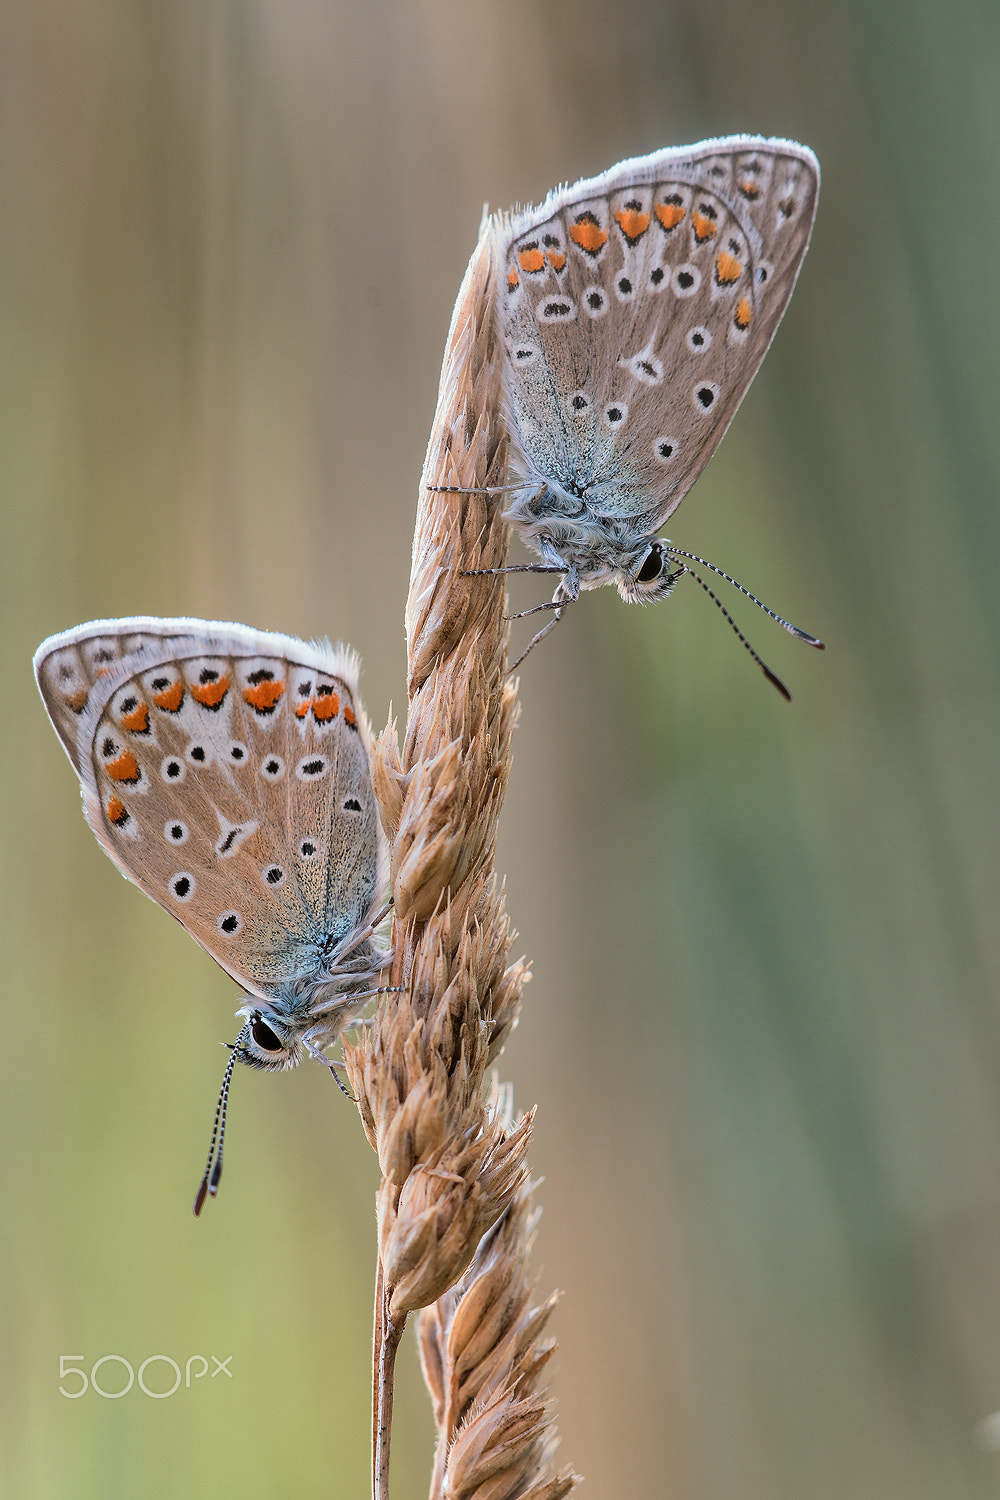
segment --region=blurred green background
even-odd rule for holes
[[[816,149],[824,174],[814,245],[775,345],[717,457],[670,526],[672,539],[715,560],[830,645],[824,658],[798,646],[742,602],[735,614],[797,696],[790,708],[766,685],[693,584],[657,610],[628,610],[611,590],[587,597],[522,671],[523,713],[498,863],[535,979],[503,1065],[522,1108],[537,1102],[541,1290],[564,1287],[553,1376],[565,1460],[588,1477],[587,1495],[651,1500],[939,1500],[1000,1494],[1000,1457],[981,1424],[1000,1407],[1000,1147],[998,658],[1000,301],[990,262],[1000,239],[1000,8],[990,3],[580,0],[172,0],[13,0],[0,11],[2,605],[5,657],[2,896],[5,919],[0,1493],[25,1498],[363,1495],[366,1489],[375,1164],[353,1113],[319,1069],[235,1079],[222,1195],[197,1224],[190,1215],[235,1006],[232,983],[101,855],[80,815],[77,786],[33,688],[29,657],[42,637],[96,616],[188,613],[349,640],[365,655],[365,695],[376,727],[405,703],[402,620],[415,496],[450,312],[481,215],[648,150],[739,130],[793,136]],[[59,1358],[232,1356],[231,1376],[205,1377],[168,1399],[59,1395]],[[410,1340],[399,1377],[393,1500],[426,1494],[432,1425]],[[536,601],[539,581],[517,579],[516,604]]]

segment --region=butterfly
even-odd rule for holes
[[[505,418],[510,439],[513,496],[504,515],[542,561],[526,570],[560,574],[551,606],[556,613],[539,640],[583,590],[613,583],[626,602],[651,603],[668,596],[690,560],[730,575],[655,535],[696,481],[727,429],[766,352],[790,298],[807,249],[817,206],[820,166],[810,149],[786,140],[735,136],[623,161],[600,176],[554,191],[535,209],[493,216],[488,230],[497,278],[496,309]],[[816,646],[822,643],[767,610],[785,629]]]
[[[221,1176],[221,1126],[234,1061],[269,1070],[287,1069],[309,1055],[334,1068],[325,1052],[376,991],[389,956],[376,941],[388,861],[370,777],[370,729],[358,695],[359,658],[348,648],[256,631],[233,623],[139,617],[91,622],[45,640],[34,656],[35,675],[47,712],[81,782],[85,815],[100,843],[124,875],[175,918],[241,988],[247,998],[237,1013],[245,1019],[231,1054],[215,1123],[219,1145],[214,1183],[207,1169],[195,1213]]]

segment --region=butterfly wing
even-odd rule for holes
[[[78,775],[82,774],[77,742],[80,726],[94,690],[105,684],[121,670],[123,659],[135,652],[159,649],[172,638],[186,638],[203,631],[207,622],[191,619],[164,620],[156,618],[95,621],[46,639],[35,653],[34,664],[36,679],[51,721]],[[220,625],[218,629],[223,632],[231,627]]]
[[[252,993],[269,998],[287,981],[313,973],[338,940],[365,921],[378,895],[385,857],[369,772],[370,732],[357,692],[358,661],[350,651],[219,622],[133,619],[96,622],[45,642],[36,655],[36,674],[46,707],[81,779],[86,815],[102,845],[124,874],[176,918],[236,981]]]
[[[656,529],[679,504],[719,443],[766,352],[794,287],[809,241],[817,203],[820,168],[811,150],[783,140],[733,137],[626,161],[599,177],[555,192],[539,208],[493,221],[505,397],[516,468],[527,486],[553,485],[582,498],[592,515],[635,524],[636,535]]]

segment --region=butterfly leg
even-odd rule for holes
[[[338,1087],[349,1101],[356,1103],[357,1101],[346,1084],[340,1078],[338,1070],[344,1068],[343,1062],[326,1056],[320,1049],[306,1042],[306,1048],[314,1059],[327,1067]]]
[[[553,630],[561,618],[566,604],[574,602],[579,598],[580,588],[579,573],[575,564],[571,564],[564,572],[551,601],[514,615],[508,618],[514,619],[524,617],[545,609],[554,609],[553,618],[541,630],[536,633],[508,671],[509,677],[522,663],[535,646]]]
[[[520,487],[510,485],[506,486],[478,487],[469,487],[442,485],[426,485],[425,488],[432,492],[474,495],[480,494],[491,495],[506,494]]]
[[[559,609],[565,604],[565,600],[551,601],[547,601],[522,611],[514,613],[505,617],[506,622],[509,622],[530,616],[541,611]]]
[[[373,935],[392,908],[393,901],[390,895],[375,915],[362,927],[349,934],[344,946],[336,953],[332,961],[332,971],[335,971],[337,966],[348,954]]]
[[[512,675],[520,666],[533,648],[555,628],[561,618],[565,601],[556,607],[552,619],[540,630],[535,634],[513,664],[508,670],[508,676]],[[539,606],[542,608],[551,606]],[[524,612],[531,613],[534,611]]]
[[[566,571],[563,564],[549,565],[534,563],[536,564],[513,565],[497,568],[490,568],[470,570],[463,570],[459,576],[467,577],[478,576],[496,576],[504,574],[529,572],[534,573],[557,573],[562,574]]]

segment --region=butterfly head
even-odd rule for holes
[[[238,1012],[246,1021],[232,1049],[236,1060],[250,1067],[267,1071],[284,1071],[297,1065],[306,1054],[300,1026],[293,1025],[270,1010],[257,1005],[247,1005]]]
[[[265,1071],[286,1071],[311,1056],[329,1067],[330,1061],[323,1050],[337,1041],[364,1008],[369,999],[377,993],[378,976],[388,954],[365,942],[352,954],[319,975],[304,977],[278,992],[270,1001],[254,995],[236,1013],[245,1022],[233,1046],[234,1058],[245,1065]]]
[[[614,581],[623,600],[628,603],[648,604],[657,602],[667,597],[684,571],[683,566],[672,567],[670,553],[659,538],[643,538],[614,570]]]

